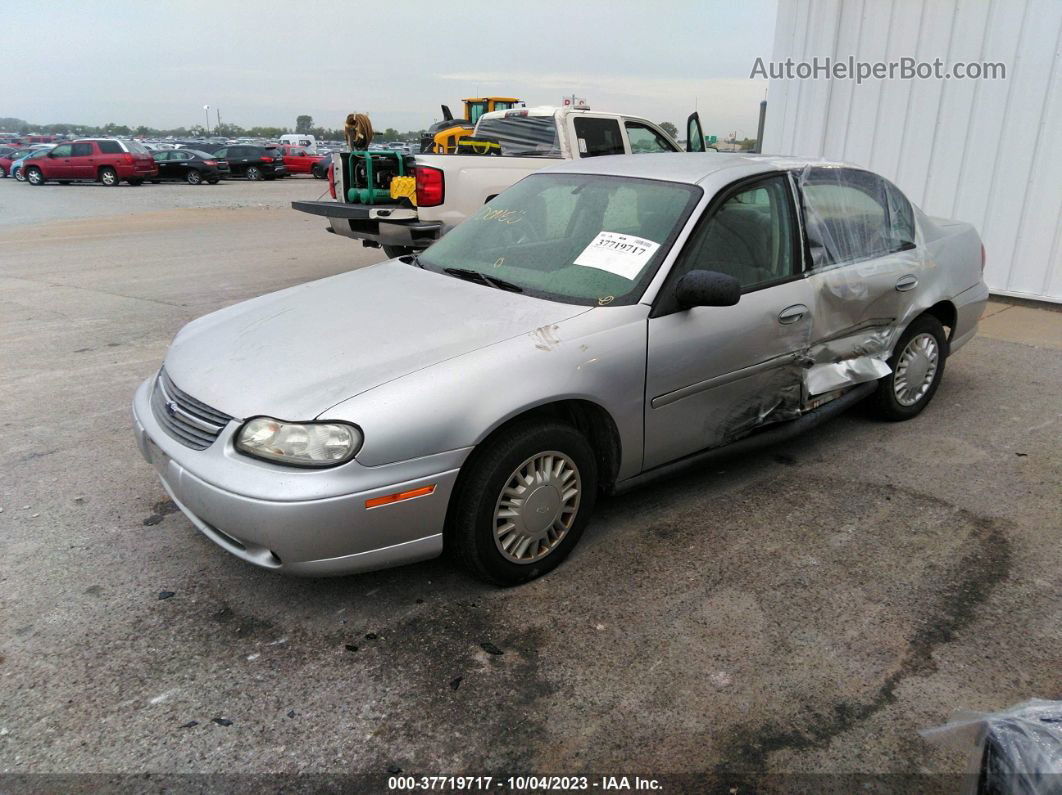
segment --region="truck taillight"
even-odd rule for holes
[[[335,179],[334,162],[329,165],[327,173],[328,177],[329,191],[332,198],[337,199]]]
[[[134,163],[134,159],[133,155],[129,153],[125,153],[123,157],[125,162],[130,164]]]
[[[274,162],[274,158],[270,156],[263,156],[259,159],[264,163],[272,163]],[[281,158],[277,158],[278,160]]]
[[[983,242],[981,245],[981,271],[983,275],[986,263],[986,253],[985,248]]]
[[[437,206],[443,203],[444,195],[444,178],[443,173],[440,169],[424,166],[418,166],[414,168],[415,174],[417,207],[428,207]]]

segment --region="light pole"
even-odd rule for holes
[[[206,125],[206,133],[209,137],[210,130],[209,125],[209,113],[210,105],[204,105],[203,108],[205,113]]]

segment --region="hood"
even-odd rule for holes
[[[181,390],[216,409],[241,419],[261,414],[288,420],[309,420],[343,400],[420,369],[585,312],[591,307],[553,302],[491,288],[396,261],[391,261],[242,302],[191,322],[178,333],[164,361],[167,372]]]

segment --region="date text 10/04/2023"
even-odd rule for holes
[[[455,790],[478,791],[498,790],[521,791],[581,791],[596,790],[614,792],[658,791],[663,787],[657,779],[637,776],[512,776],[501,778],[490,776],[408,776],[389,776],[388,791],[451,791]]]

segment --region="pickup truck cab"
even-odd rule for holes
[[[334,153],[331,188],[335,201],[292,201],[293,209],[328,218],[328,231],[362,241],[364,246],[383,247],[388,256],[397,256],[427,247],[504,190],[537,170],[564,160],[580,160],[605,155],[678,152],[683,150],[658,124],[633,115],[547,106],[502,110],[481,115],[477,123],[474,136],[489,138],[500,143],[500,155],[419,154],[412,159],[416,185],[415,202],[396,199],[374,204],[349,201],[347,184],[350,178],[349,153]],[[688,121],[688,139],[694,142],[692,149],[703,152],[703,137],[696,113]]]

